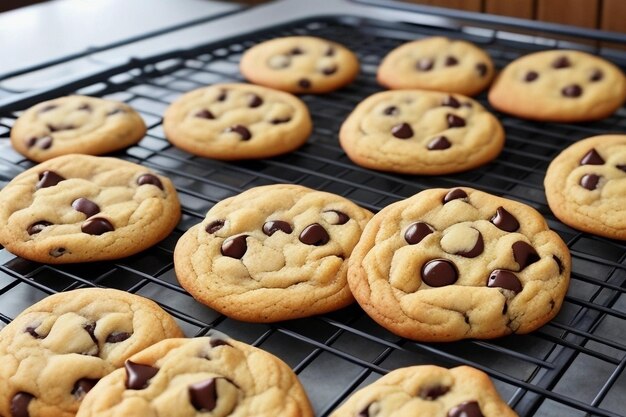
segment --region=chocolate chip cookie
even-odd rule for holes
[[[256,159],[269,157],[292,151],[304,144],[312,131],[312,124],[306,104],[293,95],[263,87],[246,84],[216,84],[211,86],[192,91],[177,99],[167,110],[164,117],[163,127],[167,137],[174,145],[196,155],[223,160]]]
[[[547,171],[544,183],[546,195],[550,208],[561,221],[577,229],[598,235],[616,239],[626,240],[626,135],[604,135],[590,138],[577,142],[566,149],[553,160]]]
[[[489,91],[489,101],[492,106],[501,111],[523,118],[544,121],[567,122],[587,121],[601,119],[609,116],[621,106],[626,98],[626,79],[621,70],[611,63],[599,57],[579,51],[567,50],[551,50],[526,55],[510,63],[501,73]]]
[[[75,415],[83,398],[101,378],[123,365],[128,358],[145,348],[164,339],[184,336],[173,319],[151,300],[118,290],[89,288],[71,291],[50,296],[27,309],[0,332],[0,416],[29,417],[47,416],[70,417]]]
[[[497,119],[477,102],[464,96],[420,90],[398,90],[377,93],[361,102],[342,125],[339,136],[341,146],[353,162],[364,167],[379,170],[410,174],[437,175],[465,171],[487,163],[498,155],[504,144],[504,131]]]
[[[369,221],[349,261],[348,282],[356,299],[370,317],[389,330],[406,338],[422,341],[450,341],[468,338],[493,338],[512,333],[529,333],[554,317],[559,310],[568,287],[571,268],[571,258],[567,247],[557,234],[550,230],[541,214],[526,205],[468,188],[430,189],[384,208]]]
[[[146,127],[142,118],[129,106],[123,103],[91,97],[78,95],[58,98],[37,104],[24,112],[16,121],[11,131],[11,141],[14,148],[29,159],[40,162],[62,155],[76,153],[98,155],[109,153],[135,144],[145,135]]]
[[[316,37],[302,36],[294,36],[275,39],[258,44],[246,51],[241,59],[240,70],[244,77],[251,82],[273,88],[293,93],[324,93],[336,90],[352,82],[357,76],[359,69],[359,63],[355,54],[340,44]]]
[[[443,37],[429,37],[401,45],[390,52],[382,61],[377,72],[377,79],[380,84],[391,89],[420,89],[433,90],[470,96],[476,95],[489,85],[494,75],[494,67],[489,55],[473,44],[465,41],[451,39]]]
[[[13,179],[0,193],[0,243],[10,252],[27,259],[45,263],[69,263],[116,259],[132,255],[155,244],[167,236],[177,224],[180,217],[180,207],[175,189],[169,179],[155,174],[145,167],[117,159],[83,155],[67,155],[52,159],[27,170]]]
[[[282,417],[313,417],[313,412],[306,394],[293,371],[278,358],[262,350],[215,333],[207,337],[191,339],[172,339],[163,341],[135,355],[125,362],[125,369],[120,369],[103,378],[86,397],[77,416],[82,417],[145,416],[175,416],[182,417],[205,416],[225,417],[231,415],[235,416]]]
[[[174,255],[176,274],[182,286],[201,302],[231,318],[253,322],[272,322],[310,316],[338,309],[354,302],[346,281],[347,262],[371,214],[343,197],[294,185],[280,184],[254,188],[220,202],[210,209],[204,221],[188,230],[177,243]]]
[[[471,367],[464,366],[448,369],[430,365],[423,365],[397,369],[368,386],[356,392],[342,405],[333,412],[329,417],[385,417],[398,416],[433,417],[517,417],[516,413],[501,399],[487,374]]]

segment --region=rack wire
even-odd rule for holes
[[[173,179],[183,207],[183,218],[175,231],[158,245],[137,255],[114,262],[59,266],[36,264],[0,250],[0,328],[27,307],[51,293],[89,286],[112,287],[152,298],[174,315],[188,336],[204,335],[211,327],[276,354],[294,368],[306,388],[318,417],[326,416],[354,391],[398,367],[420,364],[436,364],[449,367],[467,363],[490,374],[500,392],[520,416],[626,416],[626,244],[578,232],[559,222],[548,209],[542,184],[547,164],[566,146],[588,136],[626,130],[626,108],[604,121],[580,124],[531,123],[495,112],[506,129],[507,139],[503,153],[489,165],[461,174],[433,177],[403,176],[367,170],[352,164],[338,145],[337,133],[343,120],[360,100],[381,89],[375,82],[375,71],[384,54],[401,43],[425,36],[442,35],[475,42],[489,53],[499,69],[524,53],[567,45],[530,36],[512,36],[509,31],[455,29],[394,23],[351,17],[331,17],[295,22],[182,52],[174,52],[143,60],[136,60],[115,69],[15,103],[0,110],[0,187],[33,164],[10,148],[8,133],[19,111],[39,101],[74,92],[125,101],[141,112],[150,130],[139,144],[114,155],[147,166]],[[514,335],[490,341],[465,341],[441,344],[412,342],[398,337],[378,326],[356,305],[331,314],[269,325],[241,323],[227,318],[193,300],[175,280],[172,255],[176,240],[191,226],[199,222],[216,202],[255,186],[284,182],[293,183],[340,194],[373,211],[432,187],[469,186],[526,203],[540,211],[568,245],[573,257],[572,282],[561,312],[552,322],[530,335]],[[243,51],[259,42],[284,35],[314,35],[341,42],[357,53],[362,63],[362,72],[353,84],[337,92],[320,96],[302,95],[313,116],[315,129],[307,144],[291,154],[265,160],[229,163],[196,157],[169,145],[160,126],[165,108],[182,93],[211,83],[243,81],[237,66]],[[626,54],[612,52],[609,59],[625,68]],[[602,55],[595,45],[583,44],[576,46]],[[488,107],[484,94],[477,99]]]

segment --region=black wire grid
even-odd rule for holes
[[[433,177],[403,176],[371,171],[352,164],[338,145],[337,134],[341,123],[360,100],[381,89],[375,82],[375,71],[383,55],[403,42],[432,34],[472,40],[488,51],[499,69],[522,54],[561,45],[538,42],[533,37],[512,37],[503,32],[438,28],[345,17],[305,20],[186,51],[170,53],[126,65],[0,109],[0,187],[34,164],[11,149],[8,137],[16,112],[39,101],[74,92],[126,101],[142,114],[150,130],[139,144],[115,155],[163,173],[174,181],[183,207],[183,217],[177,229],[165,240],[141,254],[114,262],[60,266],[43,265],[17,258],[4,250],[0,251],[0,327],[35,302],[52,293],[88,286],[112,287],[152,298],[176,317],[188,336],[199,336],[214,328],[278,355],[295,369],[309,394],[317,416],[326,416],[354,391],[391,370],[409,365],[434,364],[449,367],[466,364],[490,373],[502,396],[522,416],[626,416],[626,244],[578,232],[557,221],[547,206],[542,183],[548,163],[564,148],[579,139],[609,132],[626,131],[626,109],[600,122],[577,124],[532,123],[497,113],[506,130],[506,145],[501,155],[490,164],[463,174]],[[227,318],[194,301],[176,282],[172,257],[176,240],[191,226],[199,222],[216,202],[254,186],[287,182],[340,194],[373,211],[430,187],[468,186],[526,203],[540,211],[568,245],[573,257],[572,282],[561,312],[552,322],[530,335],[514,335],[491,341],[466,341],[438,344],[417,343],[394,336],[370,320],[357,305],[331,314],[270,325],[240,323]],[[355,83],[337,92],[319,96],[303,95],[314,119],[314,133],[304,147],[287,155],[266,160],[228,163],[197,157],[170,146],[163,133],[161,116],[168,105],[182,93],[211,83],[243,81],[237,66],[243,50],[270,38],[294,34],[318,36],[341,42],[358,54],[363,68]],[[626,53],[609,56],[617,64],[626,67]],[[487,106],[484,92],[478,99]]]

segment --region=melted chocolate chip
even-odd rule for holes
[[[327,67],[322,70],[322,72],[323,74],[328,76],[333,74],[337,72],[338,68],[337,66],[330,66],[332,67]]]
[[[586,174],[581,178],[580,183],[581,186],[591,191],[596,189],[599,181],[601,177],[595,174]]]
[[[460,117],[453,114],[448,113],[446,117],[447,123],[448,123],[448,127],[451,128],[464,127],[466,124],[464,119]]]
[[[562,274],[564,269],[562,262],[556,255],[553,255],[552,257],[556,264],[557,264],[559,272],[559,274]]]
[[[32,148],[36,143],[38,139],[37,137],[32,137],[27,140],[26,141],[25,143],[28,148]]]
[[[119,108],[117,108],[107,113],[107,116],[113,116],[111,115],[121,114],[126,112],[125,109]]]
[[[427,148],[430,150],[442,150],[450,148],[452,144],[450,142],[445,136],[438,136],[428,143]]]
[[[72,207],[77,211],[84,213],[86,216],[88,218],[100,212],[99,206],[95,203],[85,198],[79,198],[72,203]]]
[[[605,163],[604,159],[600,156],[594,148],[593,148],[588,152],[587,152],[581,160],[579,165],[602,165]]]
[[[503,207],[499,207],[496,212],[496,213],[490,220],[495,226],[504,231],[510,232],[514,232],[518,230],[520,226],[516,218],[512,215],[505,209]]]
[[[48,149],[52,146],[53,142],[53,138],[50,136],[44,136],[38,140],[39,147],[42,149]]]
[[[289,53],[291,55],[300,55],[304,53],[304,51],[298,47],[294,47]]]
[[[42,113],[43,113],[54,109],[58,107],[58,105],[50,104],[42,108],[37,112]]]
[[[298,81],[298,85],[302,88],[303,88],[307,89],[311,87],[311,83],[308,79],[304,78]]]
[[[188,389],[191,402],[195,409],[199,411],[206,411],[211,412],[217,406],[217,401],[216,378],[212,378],[201,382],[190,385]]]
[[[105,343],[119,343],[124,341],[130,338],[131,334],[126,332],[113,332],[105,339]]]
[[[65,178],[59,175],[53,171],[47,170],[39,174],[39,181],[36,185],[36,189],[45,188],[57,185],[60,182],[65,180]]]
[[[441,385],[436,385],[432,386],[423,387],[419,392],[419,397],[425,400],[434,400],[441,396],[446,394],[451,388]]]
[[[245,126],[241,125],[234,125],[230,127],[229,127],[224,131],[227,132],[233,132],[239,134],[242,140],[246,141],[250,139],[252,135],[251,133]]]
[[[275,232],[279,230],[287,234],[291,234],[293,230],[290,224],[284,221],[278,220],[274,220],[276,221],[271,221],[265,222],[262,229],[264,233],[268,236],[272,236]]]
[[[428,235],[433,233],[433,229],[426,223],[422,222],[417,222],[410,225],[405,232],[404,237],[406,242],[411,245],[418,244],[422,240]]]
[[[442,201],[444,205],[445,204],[453,200],[458,199],[463,199],[468,197],[465,191],[461,190],[463,189],[456,188],[449,191],[444,197]]]
[[[331,46],[329,46],[325,54],[325,56],[334,56],[335,54],[335,48]]]
[[[454,407],[448,412],[447,417],[484,417],[480,409],[478,402],[474,401],[468,401],[460,404]]]
[[[620,165],[616,165],[616,168],[621,170],[622,171],[626,172],[626,164],[618,164]]]
[[[207,233],[212,234],[219,230],[224,226],[225,222],[225,220],[216,220],[208,224],[205,229]]]
[[[483,253],[484,249],[484,241],[481,233],[478,230],[478,236],[475,244],[473,248],[468,251],[462,252],[457,252],[456,255],[457,255],[468,258],[474,258],[478,256]]]
[[[213,113],[206,109],[204,109],[199,111],[194,114],[194,117],[206,119],[215,119]]]
[[[454,284],[458,278],[458,271],[455,265],[451,261],[444,259],[435,259],[426,263],[422,268],[422,280],[428,285],[432,287],[440,287]]]
[[[396,125],[392,127],[391,132],[394,137],[401,139],[407,139],[412,137],[414,133],[410,125],[406,123],[402,123]]]
[[[336,214],[337,216],[337,221],[331,224],[338,225],[342,225],[346,223],[350,220],[350,217],[344,213],[340,211],[336,210],[328,210],[324,212],[332,212]]]
[[[55,125],[47,124],[48,129],[52,132],[62,131],[67,130],[71,130],[77,128],[73,125]]]
[[[49,226],[53,224],[52,223],[47,221],[40,221],[30,225],[27,230],[27,231],[29,235],[33,235],[39,233]]]
[[[383,114],[386,115],[391,116],[395,116],[399,114],[399,109],[395,106],[388,106],[383,110]]]
[[[517,242],[513,243],[512,247],[513,255],[515,260],[519,265],[521,271],[529,265],[540,260],[539,256],[535,249],[530,245],[522,240]]]
[[[326,230],[318,223],[314,223],[306,227],[301,233],[298,239],[303,243],[309,245],[320,246],[326,244],[330,239],[330,238]]]
[[[553,60],[552,66],[553,68],[558,69],[566,68],[571,66],[571,62],[569,60],[567,56],[559,56],[554,62]]]
[[[488,276],[487,287],[493,288],[497,287],[513,291],[513,292],[518,293],[522,291],[522,284],[514,273],[510,271],[499,269],[495,269],[497,270],[492,271],[489,277]]]
[[[576,84],[572,84],[565,87],[561,90],[562,95],[566,97],[576,98],[577,97],[581,96],[581,95],[583,91],[581,87],[580,86]]]
[[[38,339],[42,339],[46,338],[35,331],[38,326],[31,326],[27,327],[24,331],[25,333],[29,333],[33,338]]]
[[[228,343],[229,342],[220,336],[212,335],[211,334],[210,343],[209,341],[211,348],[215,348],[219,346],[232,346]]]
[[[140,390],[146,388],[150,379],[158,373],[159,369],[148,365],[139,364],[128,360],[125,362],[125,366],[127,377],[126,388],[134,390]]]
[[[28,407],[30,403],[35,397],[31,394],[24,392],[19,392],[14,395],[11,401],[11,406],[10,408],[12,417],[30,417]]]
[[[429,71],[433,68],[434,62],[432,59],[428,58],[421,58],[416,64],[416,68],[421,71]]]
[[[443,100],[442,105],[442,106],[446,106],[454,108],[459,108],[461,107],[461,103],[454,97],[452,96],[448,96]]]
[[[89,104],[85,103],[80,106],[79,106],[77,110],[82,111],[92,112],[92,108]]]
[[[241,259],[245,254],[247,250],[247,244],[246,239],[249,235],[241,235],[233,237],[227,239],[222,243],[221,250],[222,255],[233,258],[237,259]]]
[[[257,95],[255,94],[251,94],[248,104],[249,107],[251,108],[255,108],[261,106],[263,103],[263,99]]]
[[[89,392],[96,385],[99,380],[97,379],[93,379],[83,378],[78,380],[75,384],[71,393],[75,398],[81,398]]]
[[[527,72],[524,78],[525,81],[528,82],[532,82],[536,80],[539,76],[539,74],[535,71],[531,71]]]
[[[589,80],[592,82],[596,82],[602,80],[604,76],[603,72],[599,69],[594,69],[590,76]]]
[[[458,64],[458,62],[459,62],[457,58],[453,56],[447,56],[444,63],[445,66],[454,66]]]
[[[371,403],[364,408],[357,414],[356,413],[356,417],[370,417],[369,410],[370,405],[371,407]]]
[[[486,64],[482,63],[478,63],[475,67],[480,77],[484,77],[487,73],[488,69]]]
[[[49,251],[49,255],[56,258],[62,256],[66,251],[66,249],[62,247],[58,247],[60,248],[55,248]]]
[[[271,120],[270,123],[275,124],[279,124],[286,123],[290,121],[291,121],[291,117],[287,117],[283,118],[276,118]]]
[[[99,217],[87,219],[81,226],[81,232],[92,235],[101,235],[105,233],[113,231],[114,227],[107,219]]]
[[[95,335],[96,323],[91,323],[83,326],[83,328],[89,335],[93,342],[97,345],[98,345],[98,341]]]
[[[225,90],[221,90],[220,94],[217,98],[217,101],[222,102],[226,100],[227,96],[227,91]]]
[[[161,181],[156,175],[150,174],[142,174],[142,175],[138,177],[136,182],[139,186],[149,184],[149,185],[153,185],[163,190],[164,188]]]

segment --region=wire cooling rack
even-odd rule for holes
[[[557,43],[542,43],[529,36],[511,36],[505,32],[439,28],[348,17],[333,17],[296,22],[183,52],[172,52],[145,60],[139,60],[0,109],[0,187],[33,164],[12,150],[7,136],[18,111],[41,100],[75,92],[125,101],[140,112],[149,126],[148,134],[138,145],[114,155],[146,166],[170,177],[178,189],[184,215],[177,229],[161,243],[138,255],[114,262],[61,266],[38,265],[0,250],[0,327],[25,308],[49,294],[87,286],[101,286],[117,288],[154,299],[176,317],[188,336],[204,335],[212,327],[278,355],[295,369],[309,394],[317,416],[326,416],[355,390],[395,368],[420,364],[435,364],[449,367],[467,363],[490,374],[502,395],[521,416],[626,416],[626,295],[626,244],[575,231],[556,220],[547,206],[542,184],[547,165],[561,149],[582,138],[614,131],[626,131],[626,109],[603,121],[583,124],[532,123],[497,113],[506,130],[507,140],[502,154],[490,164],[463,174],[435,177],[401,176],[371,171],[352,164],[338,145],[337,133],[343,120],[360,100],[381,89],[375,84],[375,71],[383,55],[403,42],[434,34],[469,40],[486,49],[500,68],[524,53],[552,47]],[[561,312],[552,322],[530,335],[514,335],[491,341],[465,341],[441,344],[416,343],[394,336],[370,320],[357,305],[327,315],[269,325],[235,322],[201,305],[184,292],[175,279],[172,256],[176,241],[189,227],[201,221],[208,209],[219,201],[251,187],[281,182],[294,183],[339,194],[373,211],[430,187],[469,186],[529,204],[544,214],[551,228],[559,233],[569,247],[573,257],[572,282]],[[332,94],[302,97],[313,115],[315,130],[307,144],[291,154],[266,160],[228,163],[196,157],[171,146],[164,137],[160,118],[167,106],[182,93],[211,83],[243,81],[237,66],[243,50],[270,38],[294,34],[318,36],[341,42],[359,54],[363,71],[353,84]],[[614,53],[609,59],[625,68],[626,54]],[[488,106],[483,93],[478,100]]]

